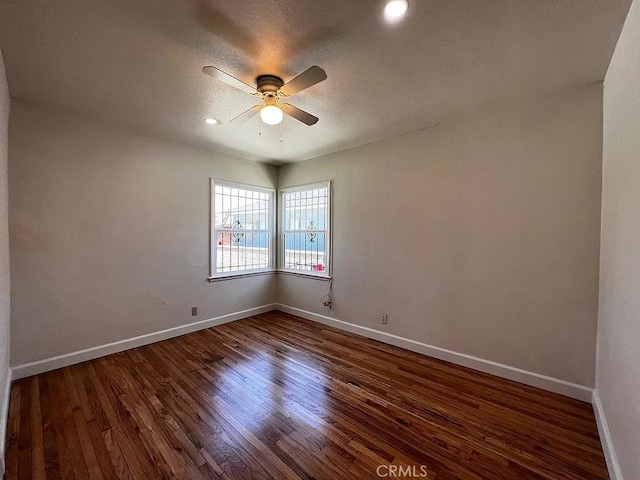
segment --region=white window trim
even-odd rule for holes
[[[210,273],[208,281],[214,281],[253,276],[276,272],[275,263],[277,246],[276,235],[277,237],[275,215],[276,191],[275,189],[248,184],[238,183],[214,178],[210,178]],[[215,225],[215,189],[216,185],[221,186],[261,192],[270,194],[269,209],[269,242],[270,250],[268,267],[234,272],[216,273],[217,244],[216,240],[217,236]]]
[[[332,277],[333,266],[332,247],[332,223],[333,219],[332,210],[332,185],[331,181],[324,181],[311,184],[301,185],[286,188],[278,189],[278,213],[277,217],[278,227],[278,247],[277,251],[278,257],[278,264],[277,272],[295,276],[316,278],[326,280],[330,280]],[[316,188],[327,188],[327,214],[328,216],[326,224],[325,256],[327,260],[327,269],[323,272],[303,271],[284,267],[284,256],[285,252],[284,237],[285,232],[283,228],[284,218],[284,206],[283,195],[292,192],[310,190]]]

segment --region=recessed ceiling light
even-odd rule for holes
[[[214,118],[206,118],[205,121],[205,123],[212,125],[217,125],[221,123],[220,121]]]
[[[407,11],[408,7],[408,0],[389,0],[386,4],[384,8],[384,15],[387,21],[392,22],[396,22],[402,19],[405,15]]]

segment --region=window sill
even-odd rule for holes
[[[277,270],[276,273],[279,274],[288,275],[292,276],[312,279],[322,281],[331,281],[333,277],[329,276],[321,275],[308,273],[298,272],[286,270]]]
[[[263,271],[251,272],[243,273],[222,275],[220,276],[208,277],[207,281],[211,283],[214,282],[230,280],[244,278],[259,276],[268,275],[276,273],[276,270],[265,270]]]
[[[287,275],[296,277],[305,278],[322,281],[331,281],[332,277],[299,272],[288,271],[284,270],[267,270],[265,271],[253,272],[237,274],[224,275],[222,276],[208,277],[207,281],[211,283],[215,282],[222,281],[266,275],[277,274]]]

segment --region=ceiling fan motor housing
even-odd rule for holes
[[[264,94],[268,94],[270,93],[275,95],[277,92],[284,84],[283,80],[281,78],[274,75],[261,75],[256,78],[257,88],[258,91]]]

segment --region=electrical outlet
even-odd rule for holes
[[[193,316],[197,316],[198,314],[198,308],[197,306],[193,306],[191,309],[191,315]]]
[[[388,315],[386,314],[382,314],[380,318],[381,320],[381,324],[387,324],[388,322]]]

